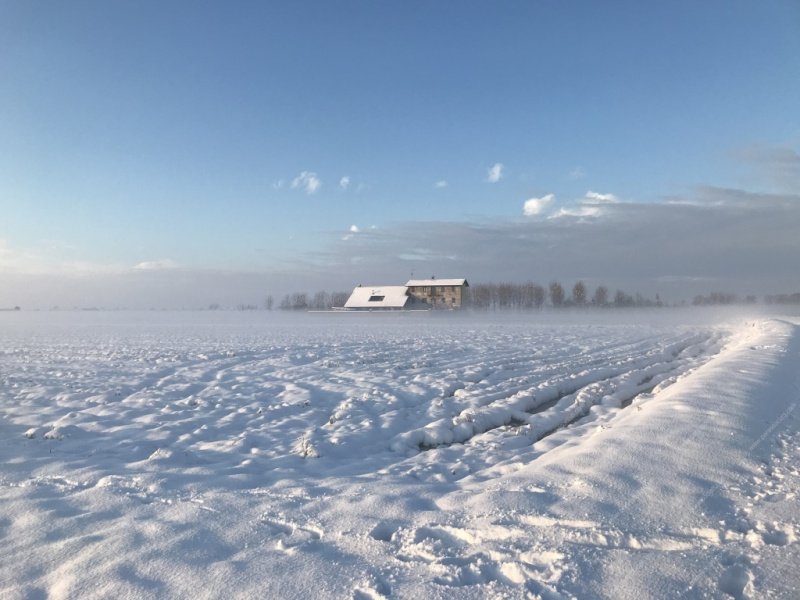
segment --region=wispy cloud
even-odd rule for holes
[[[321,187],[322,183],[315,172],[303,171],[292,181],[291,186],[292,189],[302,189],[309,195],[313,194]]]
[[[446,180],[440,180],[435,182],[433,187],[436,189],[440,189],[447,188],[449,184]]]
[[[174,260],[166,258],[149,261],[144,261],[137,264],[133,267],[134,270],[145,271],[176,269],[179,265]]]
[[[568,206],[559,208],[556,212],[552,214],[549,218],[554,219],[565,217],[577,217],[581,218],[586,217],[594,217],[599,216],[602,212],[598,206],[580,204],[575,206]]]
[[[348,241],[352,239],[357,234],[361,232],[360,228],[356,224],[352,224],[349,228],[349,232],[341,238],[344,241]]]
[[[588,276],[591,280],[633,291],[666,293],[676,299],[710,291],[708,285],[740,293],[771,293],[800,290],[800,275],[794,265],[800,264],[800,247],[797,243],[797,233],[800,229],[800,195],[767,194],[705,186],[685,198],[682,203],[656,202],[577,203],[556,212],[560,218],[538,218],[515,221],[422,222],[399,224],[352,239],[352,243],[330,248],[319,254],[319,273],[340,273],[340,277],[381,280],[388,272],[403,272],[409,260],[425,261],[433,272],[461,273],[477,281],[520,280],[529,277],[545,282],[555,277],[564,281]],[[532,203],[541,212],[542,204],[552,207],[552,201]],[[547,200],[547,196],[530,200]]]
[[[102,262],[83,259],[66,259],[48,252],[41,252],[42,248],[24,249],[13,247],[4,240],[0,240],[0,273],[12,273],[30,275],[56,276],[90,278],[110,276],[121,276],[138,272],[175,270],[179,268],[178,263],[172,259],[164,258],[154,260],[142,261],[133,265],[127,264]]]
[[[794,148],[787,146],[774,146],[759,144],[747,147],[738,151],[738,157],[745,162],[755,166],[769,183],[778,189],[793,192],[800,192],[800,153]]]
[[[22,250],[12,247],[7,241],[0,239],[0,272],[5,273],[43,273],[49,271],[47,262],[37,255],[26,250]]]
[[[498,162],[489,168],[487,174],[486,181],[490,183],[497,183],[503,178],[504,174],[504,165]]]
[[[619,199],[613,194],[609,193],[599,193],[591,191],[587,191],[582,201],[587,204],[595,204],[614,203],[618,203]]]
[[[587,191],[585,195],[574,204],[563,206],[548,217],[552,219],[556,219],[566,217],[575,217],[579,218],[596,217],[600,215],[604,212],[606,206],[620,203],[619,199],[613,194],[609,193],[600,193],[592,191]]]
[[[344,175],[346,176],[341,177],[339,183],[339,188],[343,190],[347,190],[350,186],[351,180],[350,176]]]
[[[523,214],[526,216],[536,216],[541,214],[555,199],[555,195],[551,193],[539,198],[531,198],[525,201],[523,205]]]
[[[586,178],[586,173],[581,167],[577,166],[569,173],[569,178],[572,180],[578,180]]]

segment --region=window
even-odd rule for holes
[[[368,301],[371,302],[380,302],[384,300],[385,296],[381,295],[374,295],[370,296]]]

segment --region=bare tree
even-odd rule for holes
[[[500,309],[506,309],[511,307],[513,298],[514,288],[513,284],[509,283],[500,283],[497,288],[498,301]]]
[[[565,297],[565,293],[563,287],[558,281],[554,281],[549,284],[550,302],[555,307],[559,307],[563,305]]]
[[[581,306],[585,305],[587,297],[587,292],[585,284],[581,281],[578,281],[574,286],[572,292],[572,297],[573,301],[576,305]]]
[[[315,293],[315,294],[311,303],[311,308],[317,310],[325,310],[330,308],[330,297],[328,293],[324,291],[319,291]]]
[[[533,290],[535,284],[532,282],[527,282],[521,286],[519,296],[519,300],[520,308],[527,310],[532,309],[534,305],[534,301]]]
[[[348,292],[340,291],[338,292],[333,292],[331,295],[331,307],[343,307],[349,298],[350,294]]]
[[[264,306],[266,310],[271,311],[273,307],[274,303],[274,300],[272,295],[267,295],[264,301]]]
[[[308,308],[307,294],[304,292],[296,292],[292,294],[291,301],[291,308],[294,310],[304,310]]]
[[[614,301],[614,305],[618,307],[625,307],[634,306],[635,303],[633,297],[627,294],[621,290],[617,290],[615,294]]]
[[[533,304],[535,308],[540,309],[544,304],[546,297],[545,289],[541,286],[537,284],[533,284],[532,290]]]
[[[605,306],[608,302],[608,289],[604,286],[601,285],[596,288],[593,295],[592,302],[595,306]]]

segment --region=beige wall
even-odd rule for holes
[[[415,298],[429,304],[434,308],[460,308],[462,304],[463,293],[462,286],[415,286],[408,288],[409,294]]]

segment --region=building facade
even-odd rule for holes
[[[459,309],[466,303],[469,285],[466,279],[438,279],[433,278],[422,280],[411,280],[406,283],[408,294],[417,301],[426,304],[434,309]]]
[[[410,280],[403,286],[357,286],[341,309],[348,310],[414,310],[447,309],[452,310],[462,308],[468,300],[468,289],[469,285],[466,279],[438,279],[432,278],[425,280]]]

